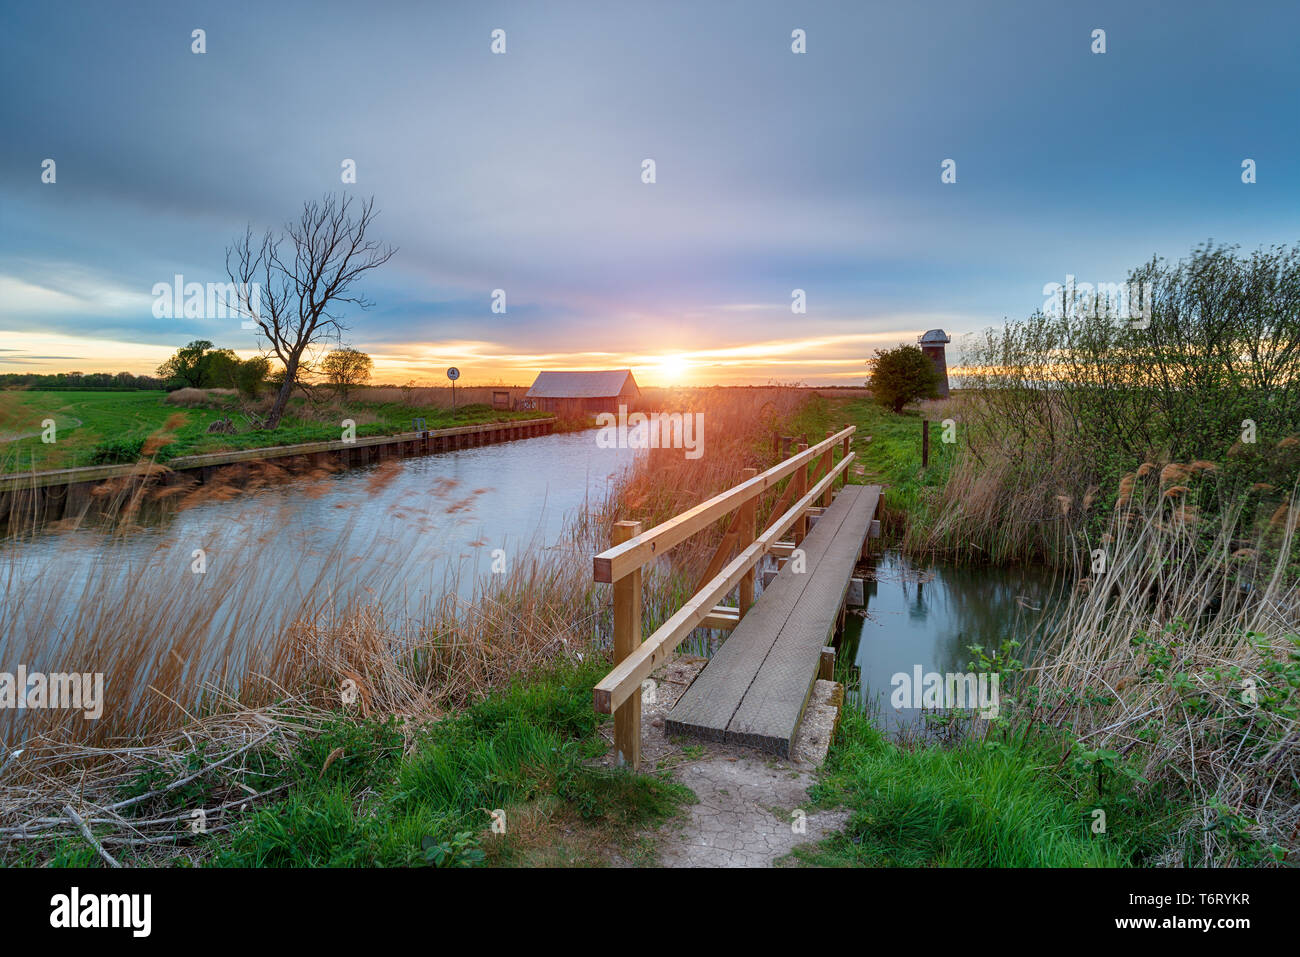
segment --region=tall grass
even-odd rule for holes
[[[1055,633],[1032,670],[1030,696],[1037,717],[1071,732],[1076,755],[1102,769],[1123,765],[1134,773],[1147,802],[1167,797],[1189,810],[1168,823],[1152,861],[1190,865],[1249,864],[1300,854],[1300,592],[1300,569],[1294,556],[1297,498],[1281,509],[1237,502],[1205,520],[1179,486],[1152,480],[1111,514],[1107,531],[1092,554],[1105,561],[1080,583],[1063,609]]]

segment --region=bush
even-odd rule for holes
[[[190,408],[210,405],[211,401],[207,392],[201,389],[186,387],[169,393],[164,400],[166,403]]]
[[[868,384],[878,402],[892,409],[896,413],[901,413],[905,405],[923,398],[937,398],[940,376],[934,365],[918,346],[904,345],[891,350],[877,350],[870,362],[872,373]]]
[[[97,444],[91,452],[91,463],[96,465],[109,464],[129,464],[140,460],[145,440],[143,437],[108,440]]]

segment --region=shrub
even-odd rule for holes
[[[940,376],[932,363],[917,346],[905,345],[891,350],[877,350],[870,362],[872,373],[868,384],[878,402],[891,408],[896,413],[901,413],[905,405],[923,398],[937,398]]]

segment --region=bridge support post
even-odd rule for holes
[[[756,514],[757,496],[748,499],[739,509],[738,548],[741,552],[755,542],[757,535]],[[755,578],[755,569],[752,565],[742,579],[739,586],[739,615],[742,619],[754,603]],[[744,468],[742,472],[742,480],[746,481],[757,476],[758,472],[757,468]]]
[[[641,644],[642,608],[642,570],[638,568],[614,582],[614,661],[616,665],[634,652]],[[641,732],[641,694],[639,690],[614,711],[614,740],[616,761],[620,765],[629,765],[634,771],[639,767]],[[641,522],[619,521],[613,525],[612,544],[619,545],[639,535],[642,530]]]

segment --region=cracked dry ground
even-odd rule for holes
[[[837,685],[818,680],[795,744],[792,761],[746,748],[665,735],[662,720],[704,664],[705,659],[680,655],[655,673],[656,701],[642,705],[642,770],[666,770],[696,794],[699,802],[684,808],[682,816],[644,835],[654,846],[658,862],[665,867],[778,867],[797,845],[819,841],[843,827],[849,816],[847,810],[808,810],[808,788],[814,781],[813,771],[824,759],[838,711],[831,701]],[[805,812],[801,833],[793,826],[796,809]],[[625,865],[631,862],[620,858],[612,862]],[[612,726],[606,728],[606,737],[612,739]],[[612,763],[612,750],[603,763]]]

